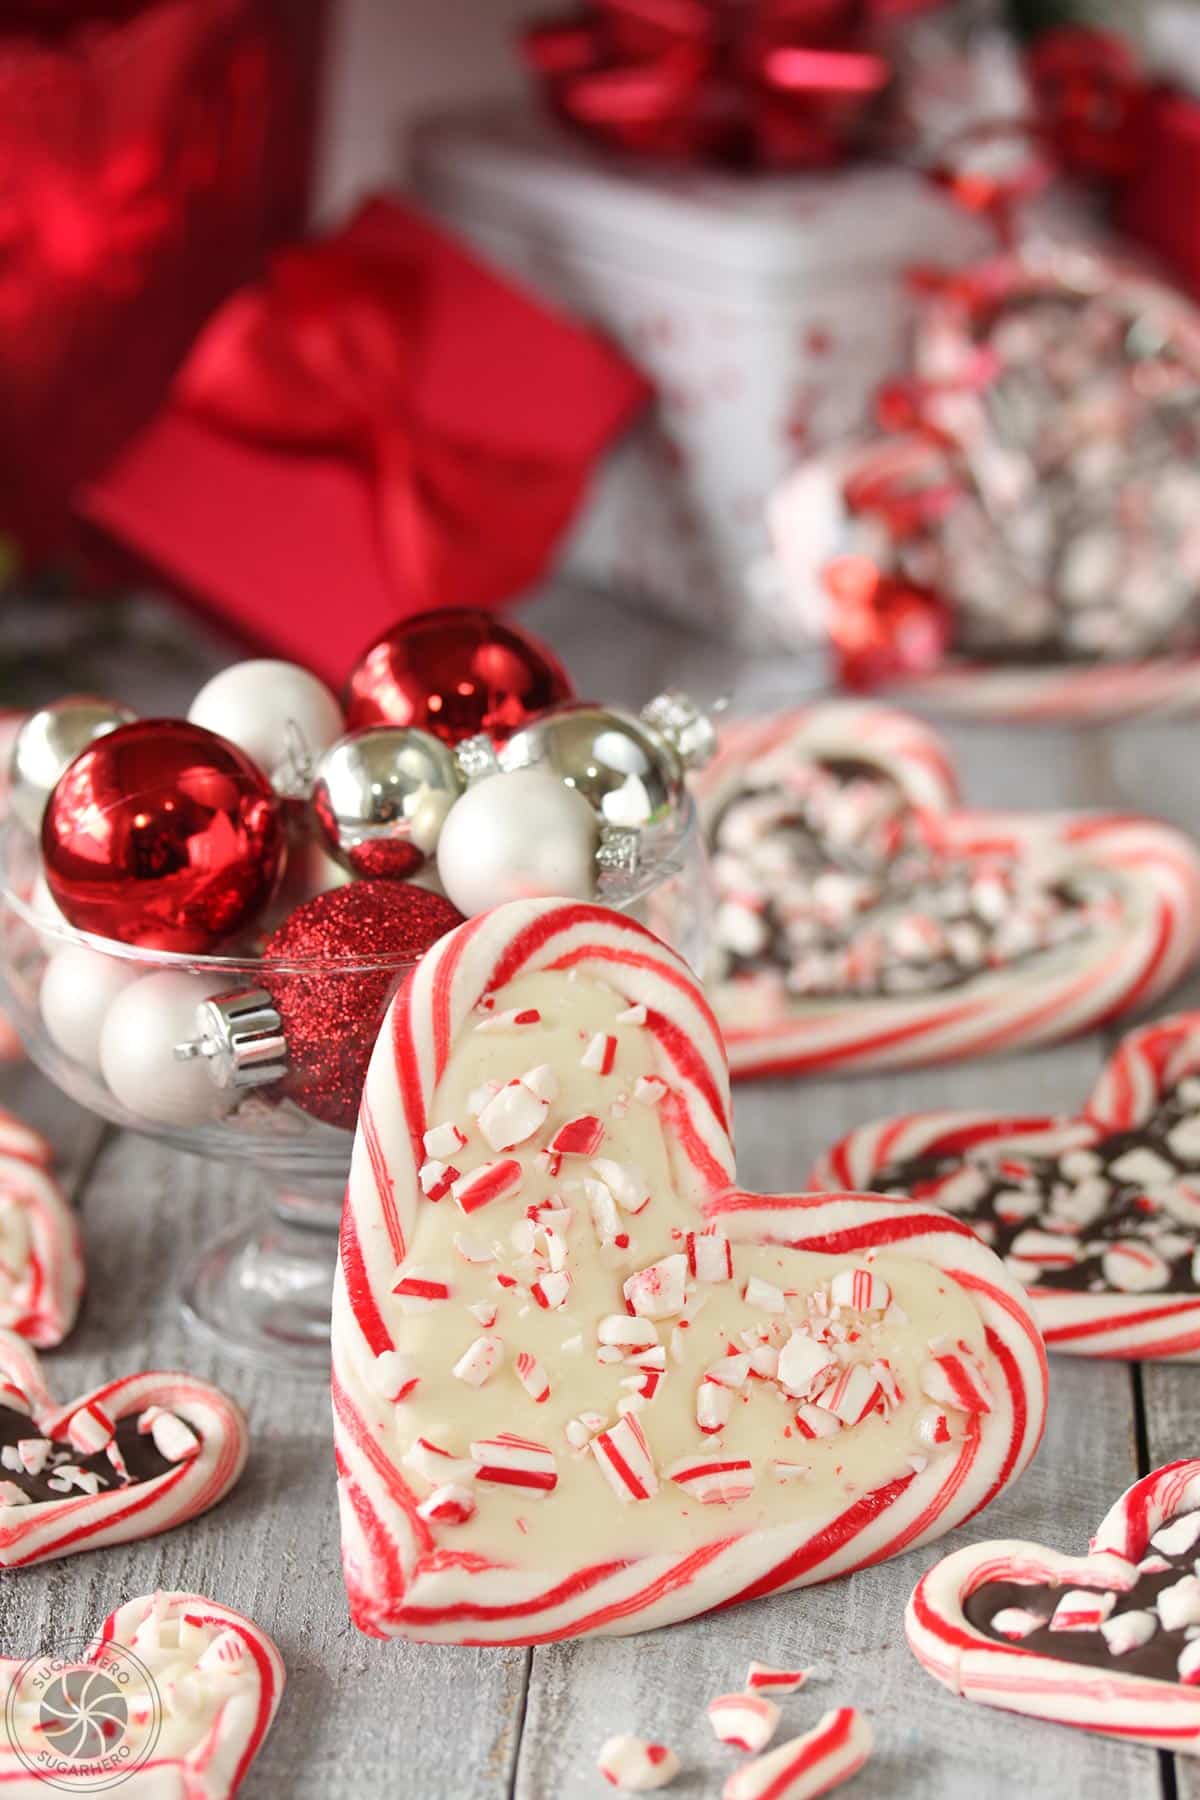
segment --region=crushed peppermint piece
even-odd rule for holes
[[[637,1026],[646,1025],[648,1015],[646,1006],[641,1003],[635,1003],[616,1015],[617,1024],[629,1024]]]
[[[1169,1587],[1160,1590],[1154,1602],[1163,1630],[1170,1631],[1179,1630],[1200,1622],[1200,1580],[1194,1575],[1188,1575]]]
[[[732,1247],[728,1238],[714,1227],[710,1226],[699,1232],[688,1232],[686,1238],[686,1252],[689,1272],[697,1280],[710,1285],[732,1279],[733,1271]]]
[[[114,1436],[115,1428],[113,1421],[97,1402],[92,1401],[72,1415],[67,1427],[67,1440],[73,1449],[84,1455],[95,1454],[104,1449]]]
[[[455,1455],[426,1437],[419,1436],[400,1459],[407,1467],[436,1487],[452,1483],[461,1485],[473,1479],[478,1472],[478,1464],[473,1460]]]
[[[420,1516],[429,1522],[452,1525],[465,1523],[473,1517],[477,1509],[475,1497],[470,1489],[458,1483],[448,1483],[436,1489],[418,1505],[417,1510]]]
[[[784,1313],[787,1308],[786,1296],[779,1287],[753,1275],[748,1278],[743,1291],[743,1297],[747,1304],[771,1313]]]
[[[427,1157],[444,1161],[452,1156],[469,1142],[467,1136],[454,1122],[444,1122],[427,1130],[423,1135],[423,1144]]]
[[[474,1387],[482,1387],[490,1378],[503,1361],[504,1349],[502,1340],[494,1336],[484,1335],[474,1340],[452,1368],[454,1377]]]
[[[617,1047],[617,1037],[611,1034],[599,1032],[592,1035],[580,1059],[581,1067],[605,1076],[612,1071],[615,1062]]]
[[[798,1408],[794,1415],[794,1422],[802,1437],[809,1440],[829,1437],[842,1430],[842,1421],[832,1412],[812,1404],[805,1404]]]
[[[475,1441],[470,1444],[470,1455],[478,1464],[478,1481],[527,1490],[531,1496],[548,1494],[556,1487],[558,1478],[554,1454],[547,1445],[508,1433],[502,1433],[494,1437]]]
[[[1078,1589],[1065,1592],[1058,1601],[1049,1623],[1048,1630],[1065,1632],[1097,1630],[1112,1611],[1117,1599],[1117,1593]]]
[[[703,1505],[725,1504],[731,1505],[750,1497],[754,1487],[754,1470],[749,1458],[728,1456],[716,1452],[700,1453],[682,1458],[671,1464],[664,1472],[667,1479],[683,1488]]]
[[[394,1403],[398,1403],[410,1397],[418,1385],[419,1374],[411,1358],[393,1349],[379,1353],[375,1358],[371,1370],[370,1377],[372,1384],[381,1397]]]
[[[542,1404],[549,1399],[551,1391],[549,1379],[541,1362],[527,1352],[519,1352],[516,1358],[515,1366],[517,1377],[535,1404]]]
[[[1149,1610],[1131,1610],[1102,1621],[1099,1628],[1105,1640],[1110,1656],[1124,1655],[1148,1642],[1158,1628],[1158,1620],[1154,1612]]]
[[[548,1269],[530,1285],[530,1293],[538,1306],[544,1310],[557,1310],[565,1304],[572,1284],[570,1273],[565,1269]]]
[[[991,1617],[990,1627],[996,1634],[1012,1641],[1018,1641],[1047,1624],[1047,1615],[1018,1607],[1005,1607]]]
[[[715,1735],[721,1742],[751,1753],[761,1752],[774,1736],[780,1717],[780,1710],[770,1699],[759,1693],[744,1692],[719,1695],[708,1704],[707,1715]]]
[[[837,1272],[831,1283],[831,1297],[834,1304],[862,1312],[884,1311],[891,1302],[892,1294],[887,1282],[867,1268],[858,1267]]]
[[[667,1083],[655,1076],[638,1076],[634,1084],[633,1098],[636,1103],[648,1107],[655,1107],[660,1103],[669,1091]]]
[[[521,1078],[513,1078],[491,1097],[478,1115],[479,1130],[493,1151],[509,1150],[526,1141],[539,1130],[547,1115],[549,1102],[540,1098]]]
[[[452,1191],[455,1202],[463,1213],[468,1216],[497,1200],[516,1193],[522,1185],[523,1173],[520,1162],[514,1159],[506,1159],[492,1163],[485,1163],[454,1183]]]
[[[475,1032],[498,1032],[534,1026],[542,1022],[542,1014],[537,1007],[526,1007],[493,1012],[475,1025]]]
[[[639,1169],[607,1158],[594,1158],[591,1163],[591,1168],[607,1188],[622,1211],[635,1216],[645,1208],[650,1199],[649,1189]]]
[[[782,1669],[753,1660],[749,1665],[744,1686],[747,1692],[783,1696],[794,1694],[804,1686],[812,1672],[810,1668]]]
[[[837,1360],[831,1349],[817,1342],[805,1332],[793,1329],[787,1342],[779,1349],[777,1359],[777,1379],[786,1393],[800,1399],[807,1399],[830,1378],[837,1365]]]
[[[435,1203],[443,1199],[460,1177],[460,1172],[456,1167],[431,1158],[423,1163],[418,1172],[418,1178],[422,1191],[426,1198]]]
[[[599,1773],[613,1786],[625,1792],[647,1792],[666,1786],[675,1778],[680,1766],[678,1758],[667,1746],[624,1735],[610,1737],[601,1748],[597,1762]]]
[[[623,1284],[623,1294],[632,1313],[640,1317],[656,1319],[669,1317],[683,1310],[686,1294],[687,1260],[684,1254],[672,1254],[634,1273]]]
[[[644,1431],[635,1417],[627,1415],[592,1437],[589,1447],[609,1483],[622,1503],[649,1500],[658,1490],[658,1476]]]
[[[581,1115],[566,1122],[558,1130],[548,1146],[549,1151],[555,1155],[593,1157],[599,1149],[605,1134],[604,1123],[594,1115]]]
[[[445,1279],[428,1270],[411,1264],[393,1285],[392,1292],[400,1301],[405,1313],[415,1313],[449,1300],[451,1293],[450,1285]]]

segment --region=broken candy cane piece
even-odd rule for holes
[[[731,1414],[734,1396],[730,1388],[704,1378],[699,1384],[697,1390],[695,1413],[697,1425],[702,1432],[710,1435],[721,1431],[727,1423]]]
[[[418,1179],[423,1193],[427,1199],[434,1203],[440,1202],[460,1178],[460,1172],[455,1166],[432,1159],[425,1162],[418,1172]]]
[[[581,1184],[588,1207],[590,1217],[597,1242],[603,1247],[614,1243],[623,1231],[622,1221],[615,1201],[610,1190],[602,1181],[585,1178]]]
[[[470,1455],[479,1464],[477,1479],[482,1482],[518,1488],[533,1495],[548,1493],[555,1488],[558,1479],[554,1454],[547,1445],[506,1433],[490,1438],[470,1443]]]
[[[958,1417],[939,1407],[930,1407],[922,1410],[916,1419],[915,1434],[920,1443],[930,1449],[943,1448],[952,1443],[961,1428],[961,1422]]]
[[[115,1428],[112,1420],[94,1400],[73,1414],[67,1426],[67,1440],[73,1449],[83,1454],[94,1454],[104,1449],[114,1436]]]
[[[1194,1575],[1188,1575],[1169,1587],[1160,1590],[1155,1600],[1154,1605],[1163,1629],[1167,1631],[1179,1630],[1200,1623],[1200,1580]]]
[[[831,1297],[834,1304],[863,1312],[885,1310],[893,1298],[888,1283],[865,1267],[840,1271],[834,1276],[831,1286]]]
[[[54,1446],[51,1440],[43,1438],[19,1440],[16,1447],[16,1460],[22,1470],[27,1474],[35,1476],[43,1472],[49,1462]],[[5,1455],[5,1467],[13,1466]]]
[[[803,1438],[810,1439],[826,1438],[834,1435],[842,1429],[841,1420],[831,1412],[814,1404],[805,1404],[798,1408],[794,1416],[795,1425]]]
[[[783,1696],[795,1693],[805,1684],[811,1672],[808,1668],[790,1670],[777,1668],[754,1660],[749,1666],[745,1683],[746,1692],[778,1695]]]
[[[769,1699],[760,1694],[744,1692],[721,1695],[710,1702],[707,1708],[707,1715],[717,1738],[722,1742],[752,1753],[763,1750],[774,1734],[780,1718],[779,1708]]]
[[[778,1352],[776,1376],[784,1391],[798,1399],[808,1398],[837,1368],[837,1360],[831,1350],[817,1343],[806,1333],[793,1329],[787,1343]]]
[[[597,1339],[602,1345],[619,1348],[623,1353],[636,1354],[648,1351],[659,1345],[658,1329],[653,1320],[612,1313],[602,1318],[597,1325]]]
[[[516,1356],[515,1366],[518,1379],[535,1404],[542,1404],[549,1399],[551,1391],[549,1379],[541,1362],[527,1352],[521,1352]]]
[[[138,1417],[138,1432],[143,1435],[148,1432],[158,1452],[166,1460],[173,1463],[181,1462],[196,1455],[200,1448],[200,1441],[190,1427],[178,1416],[159,1406],[150,1406]]]
[[[1101,1257],[1101,1267],[1103,1278],[1110,1287],[1121,1292],[1151,1292],[1168,1286],[1171,1271],[1169,1264],[1155,1252],[1137,1241],[1123,1240],[1115,1243]]]
[[[687,1259],[683,1254],[673,1254],[638,1271],[624,1282],[622,1291],[632,1313],[642,1318],[659,1319],[679,1313],[683,1309],[686,1295]]]
[[[651,1196],[641,1171],[634,1166],[606,1158],[593,1158],[591,1167],[597,1177],[603,1182],[620,1208],[626,1213],[637,1215],[646,1207]]]
[[[524,1008],[508,1009],[498,1013],[494,1012],[476,1024],[474,1028],[476,1032],[497,1032],[540,1024],[542,1016],[540,1010],[535,1007]]]
[[[1200,1536],[1200,1510],[1179,1515],[1168,1524],[1162,1527],[1151,1536],[1150,1543],[1153,1548],[1168,1557],[1184,1554],[1192,1548]]]
[[[419,1515],[429,1522],[449,1525],[465,1523],[473,1517],[477,1509],[475,1498],[470,1488],[454,1483],[449,1483],[434,1490],[417,1508]]]
[[[436,1486],[448,1484],[461,1484],[474,1478],[478,1472],[478,1465],[476,1461],[454,1455],[429,1439],[419,1436],[402,1457],[405,1465]]]
[[[1200,1639],[1194,1639],[1185,1645],[1177,1660],[1177,1678],[1183,1685],[1197,1685],[1200,1681]]]
[[[1067,1591],[1058,1601],[1049,1623],[1049,1631],[1073,1631],[1096,1630],[1112,1611],[1118,1596],[1114,1593],[1077,1589]]]
[[[530,1285],[530,1293],[538,1306],[544,1310],[555,1310],[562,1307],[565,1303],[571,1287],[571,1276],[566,1269],[548,1269]]]
[[[540,1098],[522,1078],[513,1078],[489,1099],[479,1113],[477,1122],[481,1133],[491,1149],[497,1151],[509,1150],[529,1139],[539,1130],[548,1113],[548,1102]]]
[[[416,1313],[449,1299],[451,1291],[448,1282],[435,1274],[417,1266],[410,1266],[393,1285],[392,1292],[400,1301],[405,1313]]]
[[[474,1340],[452,1368],[454,1377],[476,1388],[485,1384],[502,1362],[504,1351],[503,1341],[498,1337],[484,1335]]]
[[[580,1063],[583,1068],[605,1075],[611,1072],[614,1065],[617,1047],[616,1035],[597,1032],[592,1035],[580,1059]]]
[[[1147,1610],[1133,1610],[1102,1621],[1099,1628],[1106,1642],[1110,1655],[1121,1656],[1149,1641],[1158,1628],[1158,1620],[1154,1612]]]
[[[1046,1624],[1047,1616],[1024,1608],[1008,1607],[1000,1610],[991,1619],[991,1630],[1012,1641],[1018,1641]]]
[[[680,1459],[665,1470],[666,1478],[687,1491],[702,1504],[733,1504],[751,1496],[754,1485],[754,1473],[750,1459],[701,1454]]]
[[[680,1768],[678,1756],[666,1746],[623,1735],[609,1738],[602,1747],[597,1762],[597,1769],[611,1785],[625,1792],[647,1792],[663,1787],[673,1780]]]
[[[883,1388],[877,1377],[863,1363],[844,1366],[834,1382],[815,1398],[813,1405],[834,1415],[846,1426],[852,1426],[862,1422],[883,1400]]]
[[[12,1507],[29,1505],[33,1503],[30,1497],[20,1488],[16,1484],[6,1480],[0,1480],[0,1507]]]
[[[688,1232],[686,1239],[686,1254],[689,1271],[696,1280],[708,1283],[717,1283],[731,1279],[733,1274],[732,1251],[729,1239],[714,1229],[708,1228],[700,1232]]]
[[[498,1162],[481,1164],[476,1170],[454,1182],[452,1190],[454,1200],[464,1214],[469,1215],[498,1199],[506,1198],[520,1189],[523,1179],[521,1163],[514,1159],[506,1159]]]
[[[936,1355],[922,1366],[920,1382],[922,1392],[933,1401],[966,1413],[991,1412],[992,1399],[982,1364],[966,1344],[960,1341],[955,1350]]]
[[[668,1091],[667,1083],[654,1076],[638,1076],[634,1084],[633,1097],[635,1102],[650,1107],[657,1106],[665,1096]]]
[[[411,1358],[395,1350],[380,1352],[375,1358],[370,1373],[371,1386],[383,1398],[394,1403],[406,1400],[418,1386],[419,1374]]]
[[[523,1073],[521,1079],[524,1085],[540,1099],[548,1104],[552,1103],[558,1097],[559,1089],[558,1077],[550,1064],[540,1064]]]
[[[641,1426],[635,1417],[627,1414],[611,1426],[592,1437],[589,1447],[621,1503],[648,1500],[658,1491],[659,1481],[647,1440]]]
[[[465,1233],[456,1233],[453,1239],[453,1246],[457,1254],[468,1264],[483,1265],[497,1260],[494,1249]]]
[[[722,1800],[812,1800],[855,1775],[867,1761],[873,1748],[873,1733],[867,1721],[853,1708],[845,1707],[828,1711],[813,1730],[792,1740],[736,1770],[725,1783]]]
[[[453,1122],[445,1122],[431,1128],[424,1133],[422,1141],[426,1156],[443,1162],[468,1143],[467,1135]]]
[[[747,1280],[743,1293],[743,1297],[747,1304],[772,1313],[782,1313],[786,1311],[787,1303],[785,1294],[779,1287],[756,1276],[752,1276]]]
[[[593,1115],[581,1115],[568,1121],[561,1126],[548,1146],[551,1153],[559,1156],[563,1155],[593,1157],[603,1141],[605,1130],[602,1120]]]

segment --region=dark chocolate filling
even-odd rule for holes
[[[1046,884],[1036,896],[1050,920],[1041,940],[1016,951],[1000,935],[1013,921],[1009,911],[998,919],[987,911],[975,880],[982,872],[980,863],[955,858],[929,844],[925,816],[907,803],[898,784],[874,763],[844,758],[814,761],[813,766],[826,781],[825,792],[794,797],[785,785],[740,788],[716,814],[708,831],[710,852],[752,861],[753,856],[730,843],[732,815],[747,802],[775,800],[781,809],[766,832],[774,851],[787,850],[787,876],[762,879],[764,942],[750,952],[717,938],[723,965],[718,978],[737,981],[783,970],[788,988],[799,997],[873,997],[954,990],[993,967],[1022,964],[1087,928],[1088,894],[1071,883]],[[852,786],[874,789],[881,803],[859,836],[833,841],[821,817],[822,806]],[[835,922],[823,916],[815,892],[810,906],[796,909],[794,889],[827,873],[848,876],[861,883],[862,901],[846,919]],[[936,945],[917,956],[879,947],[889,926],[912,914],[930,921]],[[1012,876],[1013,859],[989,858],[989,871]],[[785,880],[794,893],[787,897],[781,892]]]
[[[1177,1681],[1177,1659],[1190,1641],[1185,1628],[1165,1632],[1160,1623],[1147,1642],[1120,1655],[1113,1655],[1101,1630],[1051,1631],[1046,1624],[1020,1639],[1007,1638],[992,1628],[992,1619],[1004,1609],[1014,1607],[1045,1615],[1048,1621],[1062,1596],[1083,1583],[1069,1582],[1058,1588],[1005,1581],[987,1582],[968,1597],[962,1609],[970,1623],[992,1640],[1078,1664],[1167,1681]],[[1200,1541],[1184,1554],[1163,1558],[1170,1566],[1165,1571],[1142,1574],[1133,1588],[1118,1595],[1109,1619],[1134,1611],[1153,1610],[1159,1592],[1195,1572],[1194,1565],[1200,1549]],[[1160,1555],[1151,1545],[1147,1547],[1144,1557]]]
[[[87,1456],[77,1452],[65,1441],[55,1441],[44,1468],[36,1475],[6,1466],[0,1467],[0,1481],[9,1481],[35,1502],[52,1502],[78,1496],[83,1490],[74,1485],[65,1493],[48,1485],[58,1468],[69,1466],[89,1471],[99,1478],[101,1492],[147,1481],[176,1467],[160,1454],[150,1433],[139,1433],[136,1416],[131,1415],[116,1422],[115,1441],[128,1470],[127,1477],[118,1473],[105,1450]],[[16,1446],[21,1440],[38,1439],[43,1435],[28,1415],[8,1405],[0,1405],[0,1446]]]
[[[1027,1230],[1055,1230],[1063,1244],[1076,1246],[1079,1259],[1068,1265],[1039,1265],[1037,1286],[1075,1292],[1111,1290],[1102,1270],[1102,1257],[1116,1240],[1140,1242],[1160,1256],[1170,1269],[1168,1279],[1155,1291],[1200,1292],[1193,1266],[1193,1252],[1200,1243],[1200,1232],[1173,1216],[1155,1195],[1185,1178],[1200,1192],[1200,1158],[1184,1159],[1170,1149],[1166,1140],[1173,1127],[1197,1113],[1195,1076],[1186,1082],[1192,1099],[1185,1102],[1178,1086],[1165,1095],[1151,1117],[1135,1130],[1116,1132],[1087,1147],[1102,1161],[1097,1175],[1111,1185],[1102,1214],[1075,1234],[1062,1231],[1063,1217],[1052,1209],[1056,1192],[1064,1197],[1090,1176],[1070,1178],[1062,1172],[1061,1156],[1039,1157],[1022,1149],[1007,1156],[1002,1147],[985,1148],[967,1162],[985,1174],[988,1185],[967,1207],[951,1204],[950,1209],[975,1227],[983,1223],[985,1240],[1002,1256],[1010,1255],[1019,1236]],[[942,1204],[938,1189],[942,1179],[965,1166],[961,1152],[928,1154],[889,1164],[872,1177],[872,1186],[881,1191],[894,1191]],[[1148,1192],[1145,1183],[1117,1178],[1111,1168],[1128,1150],[1148,1148],[1170,1165],[1172,1173]],[[1038,1211],[1016,1222],[1002,1218],[997,1211],[997,1198],[1016,1190],[1038,1197]]]

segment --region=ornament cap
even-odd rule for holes
[[[500,771],[501,764],[492,740],[486,733],[480,733],[462,740],[455,746],[454,759],[465,784],[469,786]]]
[[[175,1046],[175,1060],[187,1061],[200,1056],[205,1059],[214,1083],[220,1088],[244,1088],[269,1084],[284,1077],[288,1068],[288,1053],[280,1016],[269,993],[259,988],[246,988],[215,995],[197,1006],[195,1020],[196,1038]]]
[[[687,694],[679,690],[667,690],[653,698],[641,709],[640,718],[671,745],[687,769],[703,768],[711,759],[717,747],[716,727],[712,716]]]
[[[601,828],[595,860],[598,877],[605,884],[633,880],[638,874],[641,858],[641,832],[636,828],[606,825]]]

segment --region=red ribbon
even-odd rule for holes
[[[479,451],[427,426],[411,404],[423,337],[425,274],[418,264],[375,255],[343,237],[276,256],[265,281],[234,296],[205,331],[177,382],[176,398],[205,421],[269,448],[346,458],[358,463],[372,494],[382,557],[398,586],[415,607],[441,604],[439,547],[448,533],[470,532],[479,514]],[[536,480],[537,470],[517,457],[507,474],[491,468],[489,483]]]
[[[532,27],[523,37],[523,51],[561,116],[619,149],[674,160],[708,160],[738,167],[813,167],[840,162],[891,78],[891,65],[872,40],[872,26],[899,13],[925,10],[931,0],[742,0],[593,0],[580,15]]]

